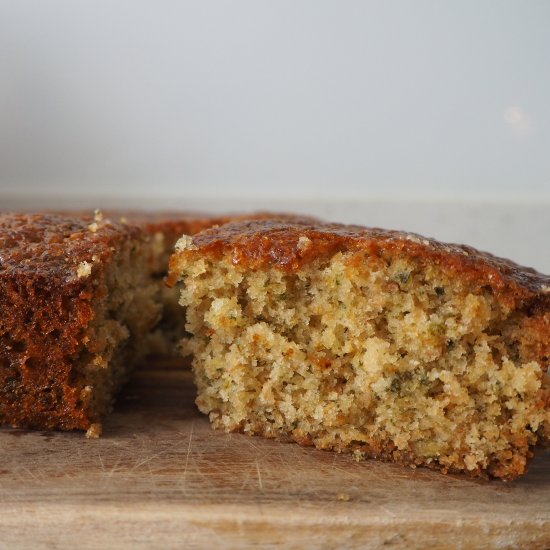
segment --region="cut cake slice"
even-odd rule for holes
[[[550,277],[465,246],[444,244],[412,234],[344,225],[270,220],[232,223],[179,240],[170,264],[169,283],[183,282],[181,303],[186,307],[187,329],[193,336],[186,346],[192,355],[198,393],[197,404],[217,428],[289,440],[319,448],[354,452],[357,457],[376,457],[413,466],[423,465],[449,472],[463,471],[511,480],[524,472],[537,442],[547,439],[550,425],[550,385],[548,377],[550,350]]]

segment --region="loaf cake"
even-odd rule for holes
[[[179,239],[170,262],[169,284],[181,283],[181,304],[186,307],[187,329],[194,336],[184,344],[191,355],[198,390],[197,405],[217,428],[281,439],[332,450],[353,452],[357,459],[369,457],[479,476],[513,479],[524,473],[536,443],[548,440],[550,423],[550,385],[548,374],[550,351],[550,277],[466,246],[445,244],[413,234],[333,224],[265,220],[232,223]]]
[[[144,339],[161,316],[161,306],[158,287],[150,273],[151,243],[145,231],[134,225],[110,222],[98,214],[94,217],[49,214],[0,214],[0,385],[0,424],[16,427],[47,429],[83,429],[92,437],[100,434],[102,417],[110,410],[115,392],[125,379],[129,370],[147,350]]]

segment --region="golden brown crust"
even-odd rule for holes
[[[130,224],[139,226],[151,235],[159,233],[165,237],[167,245],[173,247],[175,240],[184,234],[192,235],[206,229],[229,222],[235,219],[241,219],[242,215],[215,215],[199,212],[162,210],[158,211],[136,210],[108,210],[65,210],[48,212],[51,214],[83,219],[87,220],[97,214],[106,220],[111,220],[116,223]]]
[[[201,231],[218,225],[222,225],[234,219],[239,219],[240,215],[213,215],[205,213],[180,211],[114,211],[108,210],[103,213],[105,217],[117,220],[123,220],[141,226],[150,234],[161,233],[171,240],[177,240],[181,235],[186,234],[193,235]]]
[[[39,214],[5,213],[0,215],[0,272],[2,276],[23,274],[37,279],[42,277],[50,283],[55,281],[65,284],[70,282],[82,284],[82,280],[75,278],[75,268],[83,261],[90,261],[92,255],[97,256],[96,267],[101,268],[105,260],[112,256],[113,248],[117,241],[142,235],[140,229],[134,225],[105,221],[100,229],[93,215],[77,217],[52,214]]]
[[[161,233],[165,236],[166,240],[172,242],[172,248],[176,240],[183,235],[194,235],[206,229],[213,228],[235,221],[272,219],[273,218],[291,221],[300,220],[316,221],[316,218],[293,214],[262,211],[250,213],[237,213],[215,214],[203,212],[172,210],[149,211],[145,210],[113,210],[109,209],[100,211],[103,217],[120,223],[129,223],[140,226],[149,234]],[[79,211],[60,211],[56,213],[73,217],[78,216],[87,219],[95,214],[91,211],[77,210]]]
[[[153,236],[161,234],[163,238],[163,245],[168,254],[172,254],[176,241],[183,235],[194,235],[208,229],[215,229],[228,223],[235,222],[241,222],[249,220],[269,220],[274,218],[289,221],[308,221],[313,223],[318,221],[314,218],[285,213],[260,212],[248,213],[238,213],[218,215],[196,212],[174,211],[159,211],[155,212],[141,211],[106,211],[105,216],[115,219],[121,219],[140,226],[148,233]],[[168,256],[162,259],[164,275],[166,274],[168,261]]]
[[[142,231],[134,226],[107,222],[98,224],[91,218],[75,218],[50,214],[0,214],[0,307],[2,314],[0,321],[0,424],[20,427],[86,429],[92,422],[80,399],[81,386],[74,365],[82,345],[83,331],[94,315],[93,300],[103,289],[97,282],[117,247],[128,239],[141,239]]]

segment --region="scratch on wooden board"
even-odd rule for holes
[[[111,478],[112,477],[114,473],[118,471],[118,467],[121,461],[121,460],[119,457],[113,466],[112,466],[106,476],[107,478]]]
[[[182,476],[182,480],[184,487],[185,485],[186,479],[191,452],[192,446],[192,440],[194,432],[194,421],[191,425],[191,429],[189,434],[187,451],[186,456],[186,458],[184,466],[184,470]]]
[[[247,472],[246,476],[244,476],[244,478],[238,492],[239,495],[245,492],[244,491],[244,490],[248,484],[250,477],[250,472]]]
[[[105,472],[106,470],[102,457],[100,452],[98,450],[98,457],[101,467],[102,471]]]
[[[102,477],[103,477],[105,481],[109,480],[117,470],[117,466],[118,466],[120,462],[120,457],[113,466],[109,468],[106,467],[102,456],[100,452],[98,450],[98,459],[101,466],[102,473]]]
[[[39,478],[28,468],[27,467],[23,467],[22,470],[36,481],[39,483],[43,483],[43,480]]]
[[[132,472],[137,469],[143,466],[162,455],[168,452],[171,449],[163,449],[165,450],[153,454],[144,459],[141,460],[135,463],[133,467],[129,470]]]
[[[263,491],[263,486],[261,473],[258,461],[257,459],[255,462],[257,472],[259,489]]]
[[[392,518],[396,518],[396,514],[384,505],[380,504],[378,505],[381,510],[387,514]]]
[[[251,441],[246,441],[249,447],[253,449],[258,453],[257,460],[262,460],[269,456],[273,454],[273,449],[269,448],[263,448],[263,447],[256,444]],[[249,439],[253,439],[247,436],[245,436]]]
[[[363,471],[353,472],[342,467],[335,465],[331,464],[324,468],[322,467],[319,469],[328,473],[329,475],[339,473],[343,474],[346,479],[347,477],[349,481],[360,479],[364,479],[365,475]]]
[[[129,471],[134,471],[140,467],[145,465],[157,458],[161,456],[171,452],[176,453],[182,447],[177,446],[176,448],[172,447],[169,447],[151,455],[135,463],[135,465]]]
[[[151,468],[151,466],[149,462],[147,465],[147,468],[149,472],[149,478],[148,478],[154,490],[156,490],[158,486],[156,482],[155,477]]]
[[[253,448],[254,450],[258,452],[262,452],[263,451],[262,446],[259,445],[252,437],[248,436],[241,436],[245,439],[242,440],[245,441],[248,446]],[[272,450],[268,449],[265,452],[265,454],[270,454]],[[261,442],[264,443],[266,442]]]

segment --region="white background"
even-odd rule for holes
[[[404,196],[471,196],[550,199],[550,2],[544,0],[376,1],[343,0],[153,1],[0,0],[0,186],[4,192],[30,193],[39,188],[64,193],[124,193],[207,196],[307,196],[352,198],[400,194]]]
[[[0,209],[28,206],[134,206],[233,209],[248,207],[293,209],[327,215],[333,219],[416,230],[444,239],[464,241],[550,271],[548,245],[550,201],[550,1],[540,0],[392,0],[388,1],[324,0],[143,1],[0,0]]]

